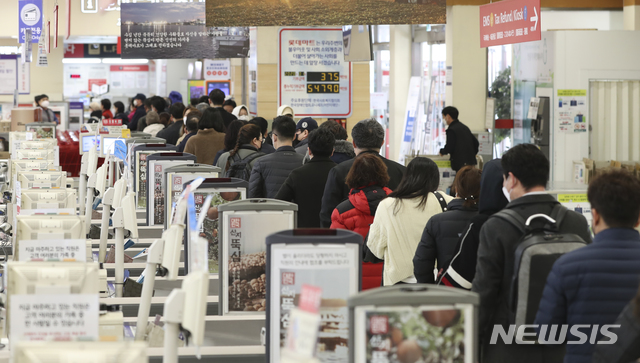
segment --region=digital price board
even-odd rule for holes
[[[339,82],[340,80],[340,73],[338,72],[307,72],[307,82]]]
[[[322,93],[320,94],[327,93],[339,93],[340,91],[340,85],[338,84],[333,84],[313,83],[308,83],[307,86],[307,92],[305,92],[309,94],[312,93]]]

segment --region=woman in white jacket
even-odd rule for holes
[[[383,285],[387,286],[399,283],[416,283],[413,273],[413,258],[425,226],[431,216],[443,212],[448,204],[453,198],[442,193],[436,192],[439,185],[440,174],[438,167],[435,162],[428,158],[418,157],[410,162],[403,178],[395,191],[379,204],[367,241],[367,246],[376,257],[384,260]]]

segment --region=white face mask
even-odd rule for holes
[[[47,108],[49,107],[49,101],[47,100],[43,101],[42,100],[41,105],[42,107]]]
[[[186,126],[187,116],[184,116],[183,118],[183,122]]]
[[[504,195],[508,201],[509,202],[511,202],[511,199],[510,194],[506,187],[503,186],[502,189],[502,191]]]

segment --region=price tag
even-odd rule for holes
[[[99,340],[98,330],[99,306],[98,294],[39,294],[35,295],[11,295],[10,300],[10,342],[27,341],[64,340]]]
[[[21,240],[19,244],[19,261],[46,260],[71,261],[86,262],[86,244],[85,240],[79,239],[59,239],[55,240]]]
[[[131,138],[131,131],[128,129],[123,129],[121,132],[123,138]]]

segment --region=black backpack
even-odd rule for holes
[[[237,178],[249,181],[252,169],[251,162],[259,157],[267,155],[261,152],[256,152],[249,155],[244,158],[240,158],[238,154],[233,155],[232,160],[228,169],[225,173],[223,177],[232,178]]]
[[[581,237],[572,233],[562,233],[559,229],[568,211],[564,206],[557,204],[549,216],[545,214],[534,214],[526,220],[515,210],[505,209],[493,215],[508,222],[518,229],[523,234],[514,254],[514,267],[507,304],[508,304],[510,322],[517,325],[530,324],[534,322],[548,276],[556,260],[566,253],[587,245]]]

